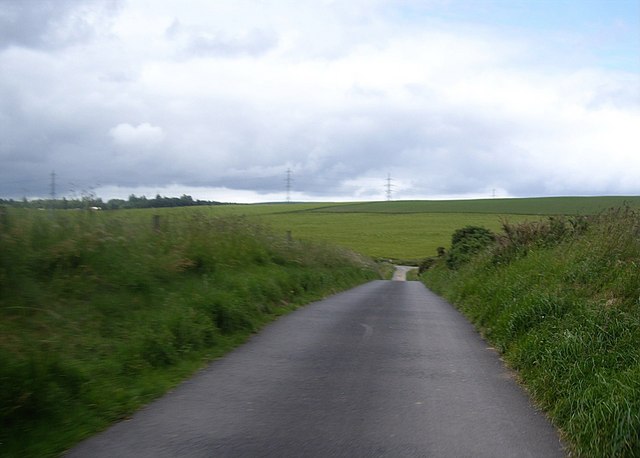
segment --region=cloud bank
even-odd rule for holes
[[[125,123],[120,123],[109,131],[115,145],[126,147],[138,148],[142,149],[156,146],[164,140],[165,135],[162,129],[156,126],[152,126],[148,123],[143,123],[135,127]]]
[[[501,195],[512,196],[638,194],[640,162],[640,46],[635,38],[639,27],[622,7],[591,12],[599,18],[597,28],[588,16],[553,10],[553,5],[486,1],[484,10],[470,8],[468,2],[367,0],[310,2],[241,0],[212,2],[154,2],[153,9],[144,1],[75,1],[62,2],[4,1],[0,23],[0,196],[11,197],[47,195],[51,170],[58,174],[62,195],[67,181],[120,197],[136,190],[179,193],[180,189],[216,200],[255,201],[284,199],[286,169],[293,170],[295,197],[301,200],[384,199],[385,177],[393,176],[395,198],[427,198]]]

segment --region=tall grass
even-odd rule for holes
[[[346,250],[277,237],[260,226],[241,217],[211,217],[195,211],[188,214],[166,212],[154,226],[151,212],[77,213],[51,213],[9,209],[0,222],[0,456],[52,456],[87,435],[124,416],[160,394],[207,361],[229,349],[272,318],[300,304],[378,276],[372,263]]]
[[[514,225],[505,223],[504,232],[494,245],[457,271],[450,270],[442,263],[423,275],[426,284],[455,303],[503,353],[509,364],[517,370],[533,397],[565,435],[578,456],[603,457],[640,457],[640,212],[624,207],[591,218],[547,220],[543,222]]]

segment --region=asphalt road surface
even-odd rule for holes
[[[406,281],[406,277],[409,271],[418,269],[417,267],[407,266],[395,266],[395,271],[393,275],[393,280],[396,281]]]
[[[557,433],[542,414],[537,412],[497,355],[457,311],[418,282],[375,281],[308,306],[274,322],[240,348],[217,361],[161,399],[141,410],[131,418],[84,442],[68,453],[68,457],[377,457],[554,457],[565,456]]]

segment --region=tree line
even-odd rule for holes
[[[195,200],[190,195],[183,195],[180,197],[169,197],[157,195],[153,198],[131,194],[127,200],[121,199],[111,199],[104,203],[102,198],[94,196],[84,196],[80,198],[44,199],[24,199],[20,200],[6,199],[0,199],[0,205],[21,208],[46,209],[97,209],[108,210],[142,208],[156,208],[177,207],[200,206],[222,205],[222,203],[217,201]]]

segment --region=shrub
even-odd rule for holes
[[[534,248],[550,248],[585,232],[589,226],[591,218],[580,216],[571,217],[559,216],[551,216],[544,220],[512,224],[506,221],[502,222],[503,233],[496,238],[496,246],[493,251],[493,260],[495,264],[507,263],[526,255],[528,251]]]
[[[464,264],[468,263],[474,255],[482,250],[495,241],[495,235],[489,230],[485,228],[477,226],[467,226],[455,231],[452,236],[452,242],[450,251],[446,256],[446,264],[451,269],[457,269]]]

